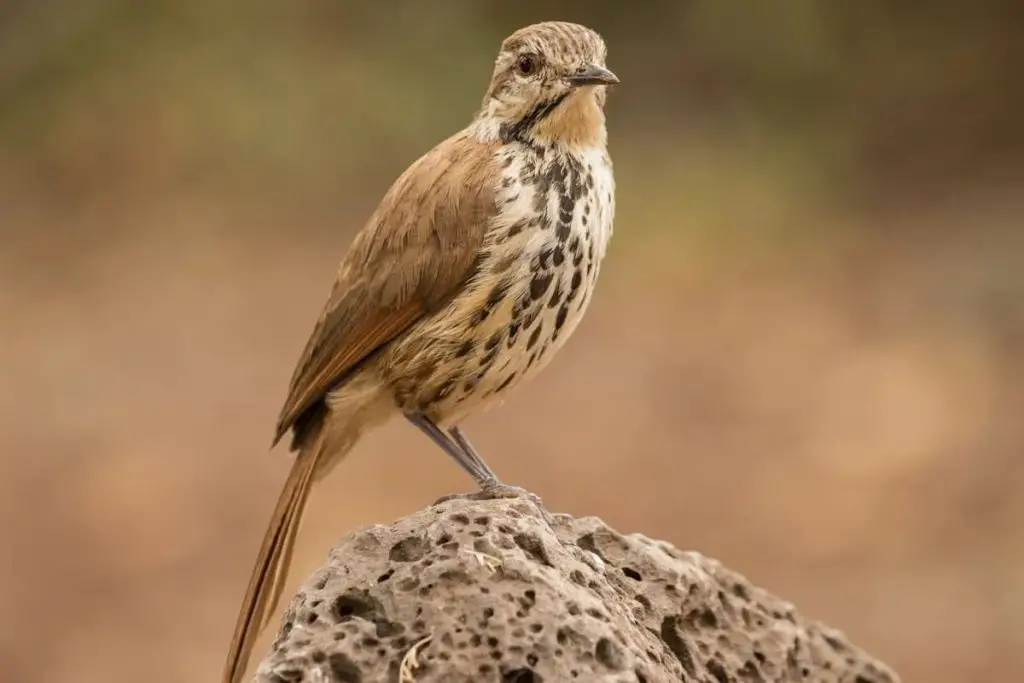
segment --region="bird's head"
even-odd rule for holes
[[[504,40],[496,60],[490,84],[476,119],[505,142],[514,140],[542,144],[560,142],[570,146],[604,145],[606,137],[603,107],[606,99],[606,86],[618,83],[618,78],[605,67],[606,47],[600,35],[585,26],[564,22],[545,22],[521,28]]]

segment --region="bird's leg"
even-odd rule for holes
[[[495,475],[492,480],[480,483],[481,491],[473,495],[478,499],[511,498],[531,495],[524,489],[506,484]],[[460,427],[454,426],[447,431],[451,438],[470,459],[493,473],[476,451]]]
[[[486,482],[480,482],[482,489],[501,484],[500,480],[497,476],[480,456],[459,427],[453,426],[448,430],[448,434],[451,438],[468,458],[477,463],[488,471],[493,475],[493,480]]]
[[[470,494],[450,494],[434,502],[437,504],[458,498],[476,500],[484,500],[525,497],[535,504],[546,521],[550,524],[552,519],[538,496],[522,488],[503,483],[477,452],[459,426],[452,426],[446,435],[426,417],[419,417],[431,427],[425,428],[420,426],[440,444],[439,438],[456,447],[461,451],[463,457],[456,456],[443,446],[456,461],[477,480],[480,490]],[[486,477],[481,479],[473,472],[486,472]],[[434,437],[428,429],[436,430],[438,437]]]
[[[443,450],[465,471],[471,475],[482,491],[504,486],[490,467],[471,448],[467,450],[458,442],[453,440],[453,435],[447,434],[436,425],[432,420],[421,414],[407,414],[406,418],[423,432]]]
[[[519,487],[509,485],[500,480],[494,472],[478,454],[459,427],[453,427],[446,433],[427,417],[421,414],[407,414],[406,418],[446,452],[463,469],[474,478],[480,488],[479,491],[466,494],[449,494],[435,501],[435,505],[454,499],[485,500],[525,497],[535,504],[543,518],[550,526],[553,520],[538,496]]]

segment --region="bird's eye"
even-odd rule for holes
[[[535,72],[537,66],[535,58],[529,55],[524,55],[519,57],[516,66],[519,72],[524,75],[529,75]]]

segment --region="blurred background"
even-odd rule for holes
[[[642,532],[712,556],[843,631],[912,681],[1006,680],[1024,667],[1024,95],[1024,11],[1018,3],[669,2],[379,2],[176,0],[5,0],[0,9],[0,671],[6,683],[216,680],[260,539],[288,467],[284,449],[267,449],[293,366],[327,295],[343,251],[393,179],[422,152],[467,123],[481,99],[500,40],[522,25],[552,18],[586,23],[604,33],[611,67],[622,78],[608,105],[611,146],[619,184],[616,234],[590,314],[568,347],[538,380],[466,426],[479,448],[507,480],[535,491],[556,511],[599,516],[622,532]],[[389,522],[472,482],[408,425],[395,423],[368,438],[312,495],[288,593],[319,564],[336,538],[361,525]]]

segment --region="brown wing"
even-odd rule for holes
[[[496,213],[494,193],[496,182],[495,145],[483,143],[463,132],[447,139],[411,165],[393,184],[362,231],[357,235],[342,262],[333,291],[297,365],[277,424],[274,445],[305,411],[317,403],[355,367],[384,344],[393,339],[446,298],[472,274],[490,218]]]

